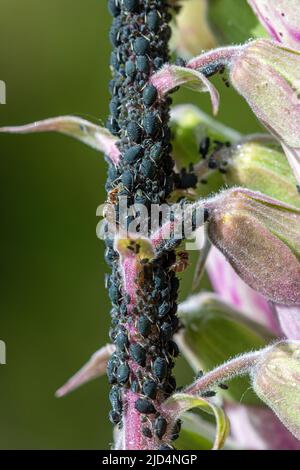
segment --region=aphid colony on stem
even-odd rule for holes
[[[103,213],[106,221],[100,228],[106,244],[105,258],[112,274],[106,275],[105,286],[111,300],[111,326],[109,334],[112,343],[100,349],[81,370],[56,392],[59,397],[106,369],[111,389],[109,395],[111,406],[109,417],[115,428],[115,449],[171,450],[180,432],[181,423],[178,417],[187,410],[197,406],[214,414],[217,422],[214,450],[222,447],[229,433],[229,419],[216,401],[207,400],[216,395],[218,389],[227,390],[225,382],[238,375],[250,374],[253,388],[260,399],[270,406],[289,430],[300,440],[300,426],[293,410],[298,400],[294,381],[289,385],[289,376],[293,378],[299,367],[298,325],[294,314],[300,304],[300,278],[299,199],[295,186],[300,180],[300,142],[298,137],[299,83],[300,58],[298,48],[294,51],[267,39],[258,39],[239,46],[222,47],[203,54],[187,62],[181,59],[169,64],[168,42],[171,34],[169,23],[173,13],[179,11],[175,0],[108,0],[109,11],[113,17],[110,38],[113,48],[111,55],[110,112],[106,130],[77,117],[63,116],[16,127],[1,127],[0,132],[28,132],[57,131],[72,136],[105,153],[109,166],[106,185],[107,201]],[[200,138],[198,112],[192,128],[197,127],[200,161],[181,168],[181,158],[175,159],[178,166],[174,168],[169,122],[170,92],[182,85],[210,92],[214,114],[218,111],[219,94],[207,77],[226,70],[232,86],[246,99],[260,120],[281,144],[296,178],[288,170],[287,163],[268,135],[242,136],[233,130],[211,123]],[[188,359],[199,357],[198,339],[208,345],[223,337],[218,328],[229,333],[226,342],[220,345],[225,360],[231,353],[230,329],[225,323],[232,323],[232,337],[245,334],[247,351],[258,343],[262,345],[276,334],[291,336],[292,341],[282,341],[242,355],[238,345],[237,356],[205,374],[199,371],[193,384],[184,388],[177,387],[172,371],[180,347]],[[182,326],[177,316],[177,305],[179,282],[177,275],[187,268],[190,259],[180,244],[183,238],[187,239],[206,221],[206,238],[196,270],[195,280],[199,282],[211,243],[216,257],[212,279],[220,296],[201,292],[181,304],[180,311]],[[255,335],[255,321],[236,320],[240,328],[235,327],[236,306],[243,311],[244,303],[251,311],[254,306],[264,319]],[[173,143],[184,134],[175,132],[177,124],[190,133],[192,120],[188,117],[186,124],[180,122],[186,111],[182,110],[173,121]],[[222,326],[206,327],[202,334],[197,322],[206,323],[205,315],[217,312]],[[209,183],[209,191],[222,190],[207,199],[201,191],[201,184]],[[223,254],[232,267],[231,274],[216,253],[215,248]],[[274,323],[267,302],[271,303],[278,314]],[[136,217],[137,204],[142,204],[141,217]],[[204,353],[203,364],[216,361],[216,356],[207,361]],[[194,199],[200,194],[200,199],[190,203],[183,196]],[[270,364],[276,368],[276,374],[269,374]],[[269,2],[270,13],[276,2]],[[174,155],[181,153],[176,144]],[[222,191],[224,183],[232,187]],[[233,309],[228,304],[229,293]],[[222,179],[216,172],[226,175]]]
[[[141,203],[147,205],[165,203],[174,187],[196,186],[196,176],[182,171],[182,177],[174,174],[170,140],[171,134],[168,126],[170,97],[159,99],[157,89],[148,82],[149,76],[169,60],[168,43],[171,32],[168,24],[171,18],[170,7],[166,0],[108,0],[108,6],[113,19],[110,35],[112,45],[111,64],[113,76],[109,86],[111,95],[110,110],[111,114],[107,122],[108,130],[119,139],[118,144],[121,154],[120,164],[116,167],[110,163],[106,187],[109,201],[113,204],[117,215],[119,210],[119,196],[127,196],[128,204]],[[137,279],[133,279],[135,293],[127,294],[120,272],[120,258],[114,247],[114,240],[107,238],[105,259],[113,271],[108,280],[108,290],[112,305],[111,313],[112,321],[110,336],[117,349],[109,361],[107,369],[109,381],[112,385],[110,396],[112,408],[110,418],[113,424],[124,426],[124,415],[137,412],[141,415],[136,433],[146,440],[144,448],[170,449],[170,443],[161,440],[167,433],[169,441],[178,437],[180,421],[169,430],[167,418],[159,413],[159,406],[176,388],[176,381],[172,374],[174,359],[178,354],[178,347],[171,339],[179,327],[176,302],[179,283],[175,273],[176,256],[171,244],[169,252],[163,254],[150,264],[145,263]],[[134,410],[130,409],[131,402],[128,398],[129,394],[134,394]],[[148,445],[146,441],[153,438],[155,442]],[[129,216],[127,222],[132,222]]]

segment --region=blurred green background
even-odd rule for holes
[[[108,341],[109,303],[104,287],[104,275],[107,269],[103,259],[103,243],[96,238],[96,207],[104,201],[105,163],[101,155],[77,142],[59,135],[42,134],[33,136],[0,136],[0,193],[1,224],[0,265],[1,286],[0,301],[0,338],[7,344],[7,365],[0,366],[0,449],[107,449],[111,440],[111,426],[108,421],[108,386],[106,377],[88,384],[64,399],[55,399],[54,393],[89,357],[98,347]],[[0,105],[0,125],[17,125],[57,115],[76,114],[104,122],[108,111],[109,95],[107,89],[110,72],[108,67],[110,46],[107,38],[110,20],[104,0],[0,0],[0,78],[7,84],[7,105]],[[244,132],[257,131],[257,123],[244,102],[217,79],[222,98],[219,118],[226,124]],[[181,91],[174,95],[174,103],[192,102],[210,113],[209,96]],[[185,384],[193,375],[181,358],[176,369],[179,384]],[[187,295],[192,275],[191,270],[186,273],[181,291],[181,298]]]

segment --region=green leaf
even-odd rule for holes
[[[181,348],[183,353],[192,365],[196,372],[200,369],[208,371],[225,362],[230,358],[239,354],[244,353],[264,347],[272,338],[269,332],[255,322],[247,318],[227,304],[219,300],[217,296],[208,294],[203,296],[198,308],[191,311],[185,311],[179,306],[179,315],[185,327],[182,333],[181,339],[183,343]],[[241,401],[246,404],[256,404],[261,403],[256,396],[249,388],[249,381],[247,377],[241,377],[231,380],[228,391],[223,392],[227,399]]]
[[[284,154],[277,149],[255,142],[255,140],[242,143],[229,149],[225,149],[223,156],[221,150],[220,155],[221,159],[225,157],[226,165],[226,172],[224,176],[225,183],[230,186],[239,185],[255,191],[260,191],[285,203],[290,204],[296,207],[300,207],[300,196],[296,188],[297,183],[287,159]]]
[[[254,390],[263,401],[269,406],[288,429],[300,440],[300,415],[299,411],[300,407],[300,341],[283,341],[266,349],[257,365],[252,372],[253,384]]]
[[[230,423],[223,409],[222,408],[203,398],[185,393],[176,393],[163,403],[162,407],[163,411],[171,416],[175,415],[178,417],[183,413],[193,408],[200,408],[200,410],[215,416],[217,428],[216,429],[216,434],[213,447],[214,450],[218,450],[223,447],[230,430]]]
[[[208,18],[212,28],[220,44],[228,44],[245,42],[250,38],[268,37],[268,35],[257,19],[252,10],[245,0],[209,0],[208,5]]]

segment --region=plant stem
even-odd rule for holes
[[[184,390],[184,393],[195,395],[202,393],[208,390],[212,387],[217,385],[238,375],[242,375],[248,373],[255,365],[257,361],[261,355],[261,351],[256,351],[235,358],[227,362],[207,373],[202,377],[194,382],[194,383]]]
[[[157,433],[157,423],[164,420],[159,411],[161,402],[176,389],[176,382],[172,374],[173,358],[179,353],[171,339],[178,328],[178,320],[176,316],[178,281],[170,267],[175,261],[175,253],[171,250],[151,263],[140,266],[134,253],[123,260],[115,249],[113,237],[107,237],[106,260],[113,270],[108,280],[108,289],[113,306],[111,311],[112,321],[110,336],[117,348],[108,365],[108,378],[113,387],[110,395],[112,406],[111,421],[119,426],[123,434],[122,445],[124,449],[154,449],[169,445],[171,432]],[[106,187],[109,201],[114,196],[113,205],[118,213],[120,196],[128,197],[128,204],[139,203],[147,206],[165,203],[174,186],[173,161],[171,157],[170,132],[168,125],[170,98],[158,98],[155,87],[148,85],[149,76],[169,60],[168,43],[171,34],[168,23],[171,17],[167,0],[109,0],[109,9],[114,17],[110,33],[110,39],[114,48],[111,57],[113,77],[110,83],[111,100],[110,105],[111,114],[106,127],[118,138],[121,157],[118,167],[110,165]],[[128,216],[127,225],[133,220]]]

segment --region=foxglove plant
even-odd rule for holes
[[[63,396],[84,383],[107,372],[111,390],[109,396],[112,408],[109,417],[115,428],[115,449],[173,450],[173,441],[179,437],[183,418],[182,436],[192,434],[199,442],[211,425],[187,411],[196,407],[215,416],[217,426],[212,445],[215,450],[227,445],[250,448],[300,448],[300,424],[298,410],[300,397],[300,196],[296,186],[300,184],[299,95],[300,51],[288,47],[296,47],[295,11],[300,2],[294,0],[295,8],[285,10],[285,1],[248,1],[270,32],[276,31],[278,17],[285,28],[280,44],[268,39],[255,39],[243,45],[223,45],[189,60],[171,61],[168,46],[180,4],[175,0],[108,0],[108,7],[113,19],[109,35],[113,50],[111,54],[110,113],[105,129],[77,117],[65,116],[18,127],[2,127],[1,132],[19,133],[57,131],[74,137],[104,153],[108,162],[107,201],[103,208],[104,221],[99,232],[106,243],[105,258],[111,271],[105,282],[112,303],[111,314],[110,344],[100,349],[79,372],[56,393]],[[227,71],[230,83],[247,101],[258,118],[270,133],[244,136],[222,125],[191,105],[170,109],[172,102],[169,94],[180,86],[210,93],[213,111],[217,115],[220,96],[209,77]],[[193,234],[199,234],[202,229],[202,246],[194,244],[201,253],[195,270],[194,287],[198,288],[206,267],[216,293],[199,292],[177,306],[179,283],[178,274],[187,269],[188,257],[184,245]],[[194,383],[178,390],[172,370],[180,350],[197,374]],[[250,375],[253,391],[244,400],[242,405],[238,403],[248,386],[245,375]],[[248,418],[254,408],[257,419],[255,424]],[[270,433],[264,423],[269,420],[273,427]],[[202,36],[194,33],[191,40],[196,41]],[[285,35],[294,39],[284,45]],[[184,18],[185,24],[194,16],[189,14]],[[201,2],[201,11],[206,11],[206,2]],[[177,26],[175,45],[181,33]],[[233,379],[230,387],[223,383]],[[197,50],[197,43],[188,49]],[[154,207],[159,211],[152,217]]]

